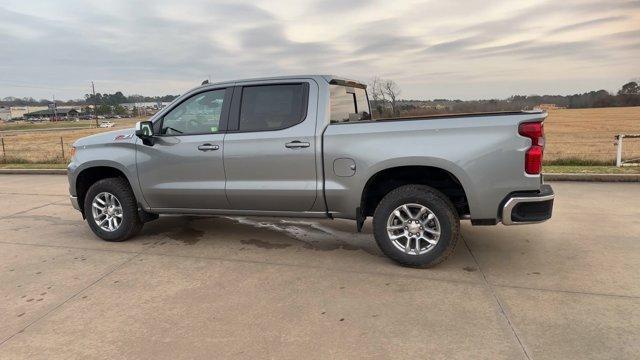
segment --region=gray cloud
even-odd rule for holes
[[[79,0],[61,0],[56,4],[38,0],[31,4],[15,0],[6,0],[0,8],[0,97],[11,95],[49,96],[55,90],[57,97],[78,97],[84,94],[90,81],[95,80],[103,91],[143,92],[148,94],[179,93],[196,84],[210,74],[214,80],[292,73],[341,73],[366,80],[374,75],[394,77],[409,85],[405,95],[416,98],[425,96],[415,90],[422,84],[425,94],[432,81],[456,83],[464,80],[487,84],[486,94],[499,94],[500,88],[493,84],[498,74],[485,70],[488,65],[500,69],[500,74],[521,74],[524,66],[537,66],[543,58],[551,69],[559,69],[555,76],[593,76],[575,73],[577,66],[599,67],[600,73],[620,79],[639,75],[630,64],[639,58],[640,29],[632,24],[640,19],[640,1],[551,0],[518,9],[508,10],[501,1],[431,2],[419,3],[322,0],[312,0],[291,10],[274,2],[257,4],[244,1],[185,0],[177,4],[169,0],[145,1],[113,0],[98,6]],[[539,84],[534,76],[519,75],[524,84]],[[559,19],[572,19],[572,23],[562,24]]]
[[[628,19],[628,16],[611,16],[602,18],[581,22],[563,26],[554,29],[550,31],[551,34],[572,31],[580,29],[589,28],[594,26],[608,23],[612,22],[616,22],[620,20]]]

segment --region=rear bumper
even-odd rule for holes
[[[502,223],[505,225],[511,225],[530,224],[543,222],[551,218],[554,198],[555,195],[550,185],[543,184],[538,192],[518,192],[510,194],[506,199],[502,208]]]

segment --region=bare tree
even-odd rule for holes
[[[397,100],[401,92],[399,87],[395,81],[391,80],[384,80],[382,87],[382,91],[384,95],[388,98],[391,104],[393,115],[398,115],[399,112],[397,106]]]
[[[384,80],[376,76],[371,81],[369,85],[369,93],[372,98],[374,107],[379,117],[383,115],[384,109],[384,103],[386,102],[386,98],[382,88],[382,85]]]

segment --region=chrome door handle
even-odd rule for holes
[[[207,143],[203,144],[198,146],[198,150],[203,151],[209,151],[218,150],[220,146]]]
[[[285,147],[288,148],[292,149],[301,148],[306,148],[310,146],[310,143],[308,142],[302,142],[297,140],[285,144]]]

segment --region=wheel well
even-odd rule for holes
[[[98,167],[92,167],[85,169],[77,176],[75,184],[76,188],[76,194],[78,198],[78,203],[82,211],[85,209],[83,209],[85,197],[88,190],[93,184],[102,179],[118,177],[123,179],[128,183],[129,183],[124,173],[117,169],[112,167],[100,166]]]
[[[369,179],[363,191],[361,202],[361,210],[363,217],[372,216],[378,203],[382,200],[383,197],[391,191],[401,186],[411,184],[418,184],[430,186],[440,191],[451,200],[460,216],[469,215],[469,210],[468,201],[464,190],[460,182],[454,175],[447,171],[440,168],[425,166],[404,166],[386,169],[377,173]]]

